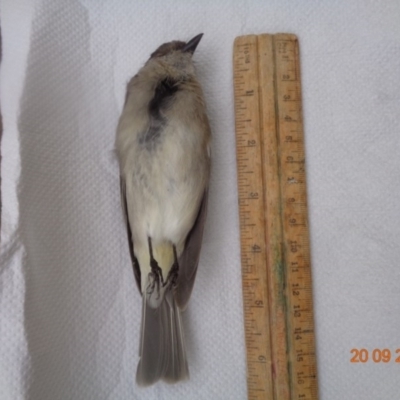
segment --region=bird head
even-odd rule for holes
[[[196,35],[196,36],[187,42],[179,41],[173,41],[165,43],[158,47],[151,55],[149,61],[163,66],[168,69],[177,69],[184,73],[193,73],[193,66],[192,57],[203,35],[203,33]]]

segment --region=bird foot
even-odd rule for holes
[[[149,276],[152,281],[150,288],[150,289],[152,293],[156,287],[157,289],[158,296],[157,299],[158,299],[160,295],[160,282],[164,287],[164,281],[162,271],[157,262],[154,258],[150,262],[151,271],[149,275]]]
[[[163,285],[164,286],[165,286],[170,283],[172,287],[175,287],[177,283],[179,269],[179,265],[177,261],[175,261],[172,266],[168,274],[166,281]]]

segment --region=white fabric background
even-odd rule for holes
[[[252,33],[296,32],[300,39],[304,109],[320,395],[321,400],[392,400],[400,397],[399,363],[350,364],[351,348],[388,348],[394,353],[400,346],[400,271],[399,267],[400,141],[400,4],[397,0],[375,1],[203,0],[189,1],[2,0],[0,9],[3,40],[0,99],[4,123],[2,172],[3,220],[1,239],[0,290],[0,400],[179,399],[246,399],[246,391],[239,248],[232,79],[232,47],[235,36]],[[138,358],[140,299],[134,283],[120,209],[117,165],[113,152],[115,129],[123,103],[126,83],[160,43],[175,39],[187,40],[201,32],[205,34],[195,54],[199,77],[204,87],[213,134],[213,165],[209,212],[198,277],[188,311],[184,315],[191,380],[173,387],[161,383],[148,389],[139,389],[133,384]]]

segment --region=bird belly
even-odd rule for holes
[[[156,146],[150,148],[138,146],[134,149],[135,154],[131,177],[127,180],[128,199],[132,199],[128,205],[130,219],[136,256],[143,272],[150,272],[149,265],[148,237],[152,242],[154,257],[163,271],[164,278],[174,262],[173,245],[177,248],[178,258],[183,249],[185,240],[195,221],[204,190],[207,172],[205,162],[202,158],[195,143],[186,132],[182,132],[178,130],[164,132],[164,136]]]

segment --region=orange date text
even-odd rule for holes
[[[349,359],[351,363],[365,363],[369,362],[380,363],[387,363],[391,362],[400,363],[400,348],[395,350],[394,355],[388,348],[382,349],[377,348],[370,351],[364,348],[358,349],[354,348],[350,352],[353,356]]]

